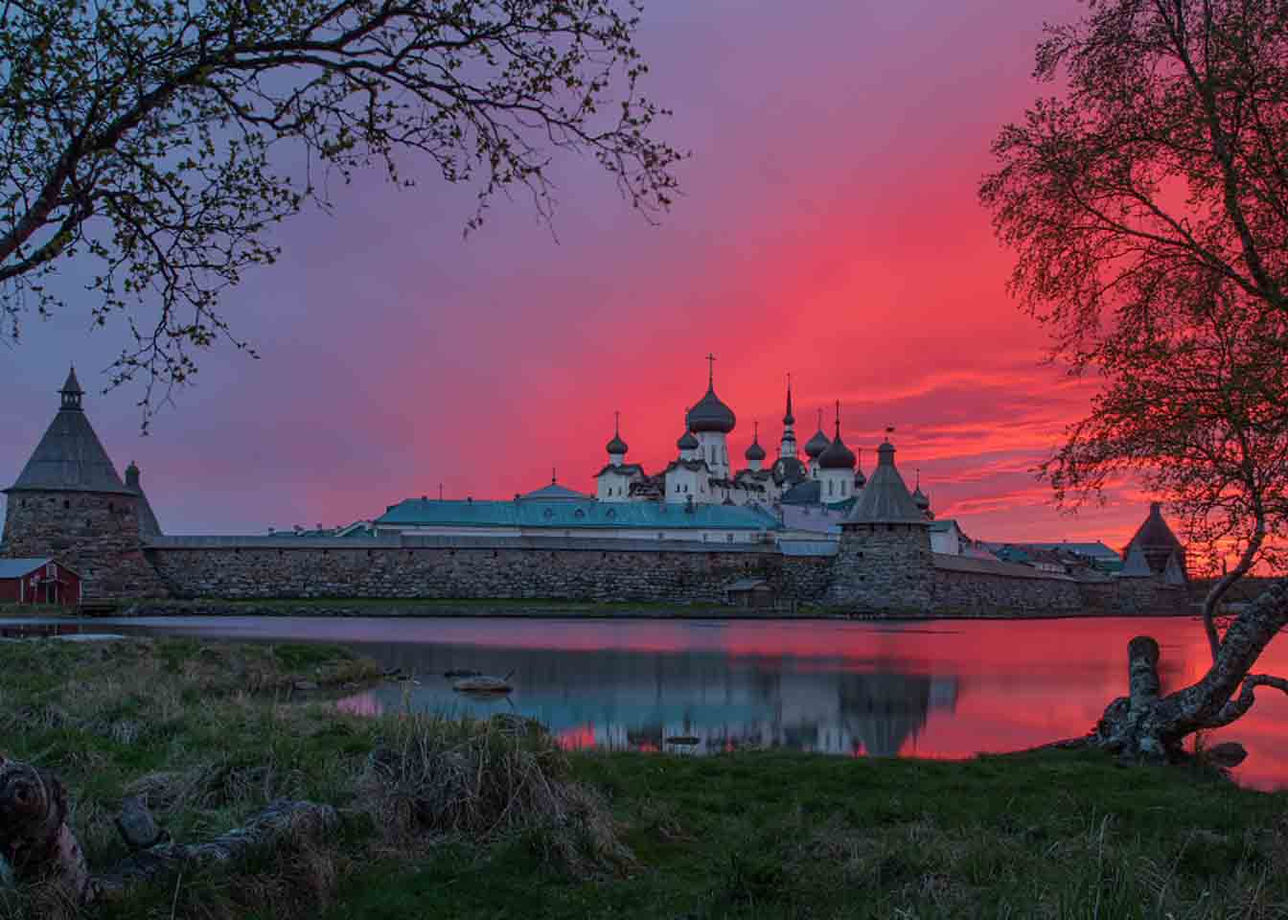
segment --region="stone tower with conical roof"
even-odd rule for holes
[[[851,609],[890,612],[926,612],[932,604],[933,557],[929,537],[929,522],[914,501],[895,465],[893,445],[887,440],[878,447],[878,463],[855,504],[841,524],[842,531],[827,597],[828,605]]]
[[[168,591],[143,552],[145,531],[160,531],[138,483],[137,468],[132,471],[130,486],[122,481],[81,406],[84,393],[72,369],[60,391],[61,406],[14,484],[4,491],[7,497],[4,530],[0,542],[0,557],[54,557],[82,575],[85,599],[168,596]]]

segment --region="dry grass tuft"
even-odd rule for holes
[[[463,721],[425,714],[412,714],[386,720],[380,743],[370,756],[360,786],[366,807],[389,844],[404,847],[450,836],[487,840],[521,832],[545,859],[580,877],[622,867],[633,859],[619,839],[607,805],[597,793],[570,780],[568,758],[546,732],[505,720]]]

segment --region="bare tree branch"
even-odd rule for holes
[[[522,186],[544,218],[554,207],[547,172],[555,151],[587,152],[616,182],[623,196],[648,219],[670,205],[676,186],[672,169],[681,155],[652,135],[665,111],[638,92],[647,68],[634,44],[640,0],[279,0],[251,5],[238,0],[145,0],[87,8],[77,0],[5,5],[0,33],[0,331],[16,334],[19,316],[33,298],[40,313],[62,306],[47,279],[68,259],[89,257],[102,267],[89,286],[100,298],[92,314],[101,325],[122,314],[138,337],[115,365],[114,383],[143,375],[151,383],[180,384],[196,369],[192,353],[227,335],[218,296],[253,267],[274,262],[278,250],[266,242],[266,228],[295,213],[308,199],[327,206],[313,169],[335,170],[346,180],[357,170],[376,165],[402,185],[405,162],[429,162],[444,181],[475,186],[478,210],[463,219],[466,230],[479,226],[492,195]],[[275,172],[277,146],[301,146],[309,166],[303,177]]]

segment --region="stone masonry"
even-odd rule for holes
[[[3,537],[0,543],[0,557],[54,557],[82,576],[85,599],[157,597],[168,597],[168,591],[142,550],[135,495],[76,491],[24,491],[10,494],[7,501]]]
[[[785,557],[770,546],[712,551],[700,544],[673,544],[663,547],[642,541],[640,546],[562,538],[532,539],[517,547],[513,541],[423,539],[406,543],[387,539],[326,541],[329,545],[309,545],[288,537],[228,540],[193,538],[159,538],[147,554],[173,596],[183,598],[369,598],[536,599],[723,603],[728,584],[745,577],[763,577],[781,597],[809,602],[819,600],[829,579],[831,557]]]
[[[832,606],[853,608],[860,611],[899,612],[924,612],[932,609],[931,575],[933,568],[928,529],[925,525],[902,523],[876,524],[853,524],[845,522],[831,580],[825,601]]]

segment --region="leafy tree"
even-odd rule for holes
[[[1288,583],[1281,577],[1220,635],[1210,616],[1228,586],[1259,562],[1283,576],[1282,558],[1273,552],[1288,527],[1288,380],[1288,4],[1280,0],[1089,0],[1087,13],[1072,24],[1050,27],[1036,54],[1036,76],[1064,83],[1061,94],[1036,101],[1020,123],[1004,126],[992,146],[999,167],[980,184],[981,201],[991,210],[997,235],[1017,253],[1010,286],[1025,309],[1051,330],[1054,357],[1104,382],[1087,418],[1071,427],[1065,446],[1044,466],[1061,500],[1077,502],[1123,471],[1135,471],[1177,506],[1201,546],[1235,548],[1239,561],[1215,586],[1205,605],[1214,665],[1200,682],[1159,699],[1155,645],[1134,643],[1132,696],[1110,705],[1095,737],[1106,746],[1131,753],[1173,757],[1188,733],[1232,722],[1252,705],[1256,686],[1288,687],[1281,679],[1249,674],[1263,648],[1288,620]]]
[[[544,218],[553,206],[547,168],[556,150],[587,153],[614,177],[624,197],[648,216],[669,205],[678,153],[652,134],[663,111],[636,90],[646,67],[634,43],[640,0],[8,0],[0,5],[0,330],[16,338],[24,311],[44,314],[61,304],[48,278],[72,257],[89,258],[99,266],[89,284],[99,325],[123,313],[134,337],[114,367],[113,383],[142,373],[150,384],[183,382],[195,369],[191,351],[231,336],[217,300],[250,266],[271,263],[277,254],[265,231],[312,199],[324,203],[322,178],[331,170],[348,180],[354,170],[375,164],[400,183],[399,158],[431,162],[443,180],[477,188],[478,208],[465,224],[476,227],[495,193],[522,189]],[[291,144],[308,164],[298,176],[283,172],[274,148]]]

